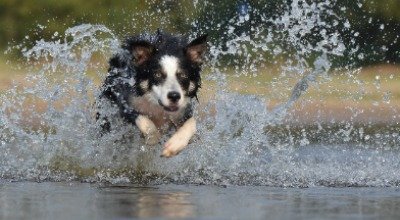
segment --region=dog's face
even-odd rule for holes
[[[145,96],[152,102],[161,106],[167,111],[172,112],[178,111],[186,106],[190,98],[195,97],[201,84],[200,77],[200,71],[204,53],[206,49],[206,36],[202,36],[189,43],[183,37],[175,37],[167,35],[159,34],[155,43],[146,41],[134,42],[130,45],[133,57],[133,65],[136,70],[137,74],[135,78],[135,87],[138,95]]]

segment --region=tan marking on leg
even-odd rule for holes
[[[148,80],[144,80],[146,81],[143,81],[140,83],[140,87],[145,91],[149,90],[148,89],[149,81]]]
[[[153,122],[147,117],[143,115],[139,115],[136,119],[135,122],[137,126],[144,136],[145,138],[145,143],[148,145],[154,145],[158,143],[161,137],[157,128]]]
[[[196,131],[196,121],[193,117],[189,119],[188,119],[169,140],[165,143],[164,147],[165,147],[161,156],[167,157],[171,157],[178,154],[181,151],[187,146],[190,140],[195,133]]]

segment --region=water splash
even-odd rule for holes
[[[98,87],[89,73],[94,72],[97,78],[104,78],[105,74],[103,61],[118,50],[118,39],[106,26],[85,24],[67,29],[63,36],[57,34],[60,39],[52,41],[39,40],[31,49],[22,50],[24,55],[33,67],[24,85],[15,84],[13,88],[0,96],[2,103],[0,110],[0,177],[4,179],[47,181],[77,180],[90,182],[105,181],[114,183],[123,182],[164,182],[206,184],[230,184],[288,186],[398,186],[400,178],[399,167],[400,157],[398,127],[388,127],[376,131],[370,127],[356,124],[351,121],[326,127],[321,121],[315,124],[296,126],[284,123],[287,113],[312,84],[318,86],[319,79],[329,80],[333,59],[344,56],[346,48],[336,28],[350,28],[348,22],[334,13],[331,6],[337,2],[328,0],[320,3],[309,3],[299,0],[293,0],[280,17],[272,19],[260,12],[255,12],[266,25],[238,35],[236,29],[251,18],[240,14],[230,20],[226,35],[230,38],[223,44],[211,46],[208,81],[217,83],[216,95],[198,108],[196,114],[199,119],[197,139],[182,154],[171,159],[158,158],[162,146],[148,147],[144,145],[138,133],[121,121],[116,121],[120,126],[109,135],[99,136],[92,103],[97,95]],[[281,63],[273,61],[272,65],[280,65],[280,73],[269,86],[273,94],[285,98],[284,102],[272,109],[267,106],[268,101],[259,96],[233,93],[228,89],[227,74],[233,66],[234,75],[256,76],[270,61],[259,53],[277,57],[285,55],[285,61]],[[286,91],[282,91],[282,84],[287,85],[289,78],[297,80],[292,86],[285,86]],[[355,74],[348,71],[350,82],[358,82]],[[117,114],[110,105],[109,114]],[[213,93],[215,88],[203,88]],[[386,103],[391,99],[385,96]],[[310,34],[318,37],[309,38]]]

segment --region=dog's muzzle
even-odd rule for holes
[[[163,107],[164,109],[165,110],[169,112],[175,112],[179,110],[179,106],[177,104],[173,104],[168,106],[165,106],[159,99],[158,101],[159,105]]]

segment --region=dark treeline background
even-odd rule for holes
[[[228,39],[228,30],[240,13],[249,13],[250,20],[239,26],[233,34],[241,34],[237,32],[247,32],[251,36],[253,30],[260,26],[268,26],[266,19],[276,18],[290,8],[291,0],[242,0],[238,1],[226,0],[213,1],[171,0],[152,0],[148,1],[142,0],[123,1],[111,0],[42,0],[38,1],[24,0],[0,0],[0,49],[4,50],[10,45],[14,45],[24,41],[33,42],[38,39],[51,39],[55,32],[62,33],[69,27],[83,23],[104,24],[120,37],[145,31],[153,31],[158,28],[177,33],[191,33],[206,32],[210,34],[212,43],[218,44]],[[351,59],[356,65],[366,65],[385,62],[396,63],[400,62],[400,0],[331,0],[332,4],[332,10],[341,17],[347,18],[351,25],[351,31],[338,30],[343,37],[344,42],[352,47],[359,47],[364,56]],[[305,0],[309,2],[326,2],[330,0]],[[25,37],[29,35],[29,41]]]

